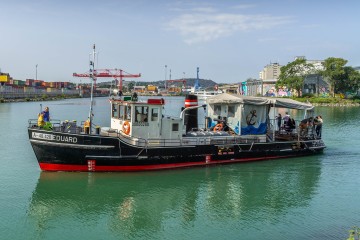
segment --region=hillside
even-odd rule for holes
[[[131,82],[137,85],[138,86],[143,86],[152,85],[165,88],[164,87],[164,80],[160,80],[160,81],[147,82],[137,81],[124,81],[124,86],[125,86]],[[217,83],[211,80],[201,79],[199,79],[199,83],[201,88],[206,88],[213,87],[218,84]],[[186,86],[189,87],[193,87],[195,83],[196,79],[194,78],[186,78]],[[97,84],[98,86],[103,88],[110,87],[111,83],[111,81],[107,81],[109,82],[102,82]],[[182,82],[178,82],[176,83],[170,83],[170,85],[182,86]]]

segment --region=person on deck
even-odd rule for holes
[[[50,118],[49,107],[45,107],[45,110],[40,113],[43,115],[43,121],[45,122],[49,122],[50,120]]]
[[[278,129],[280,132],[281,127],[282,115],[279,113],[277,117],[276,117]]]
[[[287,120],[287,126],[286,124],[285,129],[287,132],[291,132],[296,128],[296,124],[294,118],[289,118],[288,122]]]
[[[308,127],[312,126],[313,122],[313,117],[308,118],[304,119],[300,122],[299,126],[300,132],[301,137],[302,136],[305,136],[308,132]]]
[[[314,119],[315,130],[317,137],[320,137],[321,139],[321,132],[323,121],[322,116],[320,115],[318,116]]]
[[[284,117],[283,118],[284,122],[284,126],[286,126],[288,121],[289,121],[290,117],[291,116],[287,113],[289,112],[286,112]]]

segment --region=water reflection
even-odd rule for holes
[[[202,225],[196,223],[203,222],[207,225],[216,222],[235,224],[243,223],[249,225],[263,218],[274,222],[293,208],[306,206],[315,192],[321,171],[321,165],[317,158],[284,160],[214,167],[202,169],[189,169],[143,173],[120,174],[116,173],[58,173],[42,172],[32,196],[28,214],[39,234],[49,231],[56,226],[89,226],[103,230],[104,227],[114,235],[130,238],[143,238],[160,234],[169,226],[175,227],[182,229]]]

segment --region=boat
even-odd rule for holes
[[[242,96],[225,93],[205,99],[206,103],[198,106],[196,95],[186,95],[184,107],[179,116],[166,116],[163,111],[166,101],[161,98],[151,98],[144,100],[140,100],[135,96],[120,96],[109,100],[111,107],[111,127],[93,127],[92,103],[90,103],[89,121],[81,123],[56,120],[51,122],[51,127],[44,128],[37,124],[37,119],[29,119],[28,136],[41,170],[46,171],[78,171],[93,172],[116,171],[140,171],[170,169],[188,167],[205,166],[305,156],[323,152],[325,145],[321,137],[315,133],[314,128],[309,122],[306,129],[293,129],[289,131],[283,129],[275,130],[275,119],[270,118],[271,113],[275,113],[275,108],[283,108],[304,110],[306,117],[314,113],[314,108],[311,104],[298,102],[290,99]],[[203,127],[199,126],[197,112],[200,108],[205,108],[207,112]]]
[[[214,89],[214,90],[209,91],[204,89],[200,89],[196,91],[192,91],[189,93],[197,96],[199,100],[205,100],[209,97],[214,97],[212,96],[218,95],[222,93],[223,93],[223,91]]]
[[[204,89],[200,87],[199,78],[199,67],[197,67],[197,78],[196,78],[194,86],[190,89],[189,93],[197,96],[199,100],[205,100],[209,97],[210,97],[223,93],[223,91],[219,89],[217,85],[215,85],[213,90]]]

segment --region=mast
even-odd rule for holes
[[[194,92],[198,90],[199,90],[200,86],[199,81],[199,67],[197,67],[197,76],[194,86]]]
[[[92,59],[89,64],[90,65],[89,74],[90,72],[89,76],[91,83],[91,94],[90,98],[91,98],[89,114],[89,122],[90,124],[89,129],[89,133],[91,136],[92,130],[93,110],[93,98],[94,82],[96,81],[96,77],[95,68],[94,66],[96,53],[95,50],[95,43],[93,46]]]

